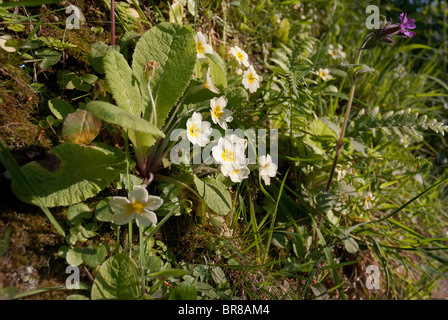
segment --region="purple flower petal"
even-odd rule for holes
[[[407,13],[401,13],[400,16],[401,23],[400,26],[401,30],[401,33],[411,38],[416,34],[413,32],[408,31],[408,29],[414,29],[416,28],[415,21],[414,19],[408,20],[407,15]]]

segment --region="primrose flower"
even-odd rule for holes
[[[347,172],[344,168],[337,168],[336,171],[338,173],[337,180],[338,181],[342,180],[342,178],[343,180]]]
[[[399,141],[400,144],[403,145],[404,148],[407,148],[409,146],[409,142],[407,138],[405,137],[401,137]]]
[[[333,59],[337,59],[337,56],[338,54],[336,50],[332,44],[330,44],[327,51],[329,55],[330,54],[331,55]]]
[[[230,110],[226,109],[226,104],[227,106],[228,101],[225,96],[220,96],[222,97],[211,99],[210,103],[211,109],[211,117],[214,124],[218,124],[225,130],[227,130],[227,122],[231,122],[233,119],[232,115]]]
[[[259,78],[255,70],[251,64],[248,69],[243,73],[243,79],[242,83],[246,89],[247,89],[252,93],[256,92],[260,85],[259,84]]]
[[[210,68],[209,68],[206,74],[205,80],[204,83],[204,87],[215,93],[219,94],[220,92],[220,90],[213,84],[211,76]]]
[[[247,141],[238,137],[234,134],[224,136],[219,139],[217,145],[212,148],[212,153],[213,157],[217,163],[221,164],[222,167],[226,167],[225,169],[221,168],[221,171],[224,173],[232,172],[236,169],[241,169],[247,165],[247,160],[245,156],[245,149],[247,146]]]
[[[200,32],[197,32],[196,37],[195,35],[196,43],[197,55],[198,59],[204,59],[206,58],[205,54],[208,53],[212,53],[213,49],[211,45],[207,43],[208,41],[206,35]]]
[[[322,69],[323,68],[320,68],[317,73],[323,81],[326,81],[333,78],[330,74],[330,70],[326,68]]]
[[[194,112],[190,119],[187,120],[187,137],[190,142],[194,145],[198,145],[202,147],[209,143],[209,139],[212,132],[211,124],[206,121],[202,121],[202,117],[201,113]]]
[[[414,19],[408,20],[407,17],[407,13],[401,13],[400,16],[401,24],[400,22],[401,33],[410,38],[411,38],[417,33],[409,31],[407,30],[409,29],[414,29],[416,28],[415,21]]]
[[[372,202],[375,198],[371,192],[369,191],[366,193],[364,207],[365,210],[369,210],[369,209],[373,208],[373,204]]]
[[[225,177],[229,176],[233,183],[234,182],[241,182],[245,179],[248,178],[250,171],[247,166],[242,167],[240,168],[236,168],[225,166],[221,166],[221,171]]]
[[[275,177],[275,176],[277,172],[277,165],[271,161],[273,160],[269,154],[265,156],[263,155],[259,157],[259,170],[261,178],[263,179],[266,185],[270,185],[270,178]]]
[[[230,50],[231,54],[235,57],[239,64],[240,65],[244,65],[245,67],[249,67],[249,65],[248,56],[246,52],[241,49],[237,46],[233,47],[231,47]]]
[[[338,44],[338,49],[337,51],[339,56],[344,59],[346,58],[346,54],[343,50],[343,49],[342,45]]]
[[[152,224],[157,225],[157,215],[152,211],[160,208],[164,200],[157,196],[148,195],[146,188],[142,187],[137,187],[128,194],[128,197],[115,196],[110,199],[109,204],[113,211],[118,212],[114,214],[113,222],[118,225],[123,225],[128,223],[135,217],[139,224],[143,226],[148,226]]]
[[[337,49],[331,44],[330,44],[327,51],[332,57],[335,60],[340,58],[344,59],[346,58],[346,54],[343,50],[343,49],[342,45],[338,44],[338,48]]]

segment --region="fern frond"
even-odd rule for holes
[[[386,160],[390,161],[394,160],[403,163],[407,163],[420,168],[426,165],[430,167],[434,166],[433,165],[431,161],[427,159],[420,157],[415,157],[409,154],[402,153],[398,152],[394,153],[387,152],[387,153],[382,154],[381,153],[379,158],[376,159],[381,160]]]
[[[370,132],[376,135],[377,132],[382,132],[389,136],[394,134],[404,138],[410,137],[408,138],[421,139],[423,136],[423,132],[430,129],[439,134],[444,135],[448,130],[448,126],[432,118],[429,122],[426,115],[420,115],[416,112],[412,112],[410,108],[394,112],[394,111],[387,112],[382,115],[379,111],[379,107],[375,107],[366,114],[365,110],[361,110],[357,117],[351,121],[350,125],[347,131],[347,137],[356,137],[361,134]]]

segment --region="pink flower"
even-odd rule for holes
[[[415,35],[415,32],[408,31],[408,29],[414,29],[416,28],[415,21],[414,19],[408,20],[407,17],[407,13],[401,13],[400,16],[401,23],[400,26],[401,29],[401,33],[411,38]]]

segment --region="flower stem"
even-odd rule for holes
[[[336,146],[336,151],[335,156],[330,173],[329,179],[326,188],[326,192],[329,192],[333,178],[339,156],[343,146],[343,140],[350,113],[357,81],[357,76],[355,72],[353,75],[353,81],[349,96],[348,104],[346,109],[344,121],[342,126],[340,136]],[[360,61],[362,50],[359,50],[357,58],[355,64],[358,65]]]
[[[114,46],[115,46],[115,1],[113,0],[111,0],[111,45]]]
[[[133,220],[131,220],[128,224],[128,228],[129,234],[128,233],[129,250],[129,257],[132,257],[132,234],[133,224]]]
[[[145,257],[145,251],[144,242],[143,227],[141,226],[139,226],[139,244],[140,254],[141,274],[141,282],[142,298],[145,293],[145,279],[144,275]]]

